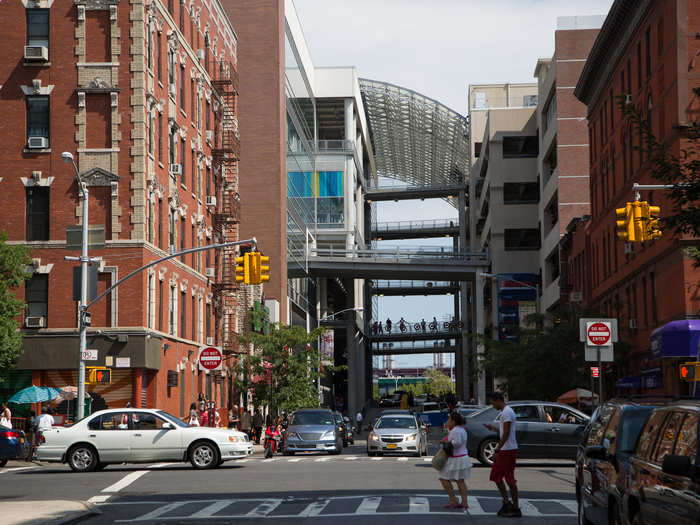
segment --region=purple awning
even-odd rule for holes
[[[680,320],[670,322],[654,330],[651,335],[651,353],[654,357],[681,358],[697,358],[700,341],[700,320]]]

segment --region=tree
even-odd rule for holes
[[[634,105],[626,103],[624,96],[619,96],[619,102],[624,116],[632,126],[632,130],[640,137],[639,145],[634,148],[641,151],[649,166],[651,175],[660,182],[667,185],[673,185],[673,189],[667,190],[667,195],[675,207],[671,210],[663,210],[663,225],[679,234],[690,234],[700,237],[700,176],[700,123],[679,129],[681,142],[680,154],[676,155],[672,152],[669,144],[656,137],[649,119],[645,119]],[[686,251],[695,261],[696,266],[700,266],[700,250],[697,245],[688,247]],[[700,98],[700,88],[693,88],[695,98]]]
[[[315,385],[319,355],[314,343],[325,329],[320,328],[308,333],[302,327],[278,324],[270,326],[269,333],[263,334],[252,332],[241,338],[241,344],[247,346],[252,343],[254,350],[252,354],[241,357],[237,365],[237,387],[243,391],[253,390],[256,404],[270,406],[272,412],[291,411],[300,408],[317,407],[319,403],[317,387]]]
[[[454,392],[454,385],[450,377],[438,370],[430,369],[424,373],[427,379],[426,386],[426,393],[437,395],[441,395],[447,393]]]
[[[18,288],[29,276],[25,268],[32,262],[29,256],[29,250],[26,246],[16,245],[10,245],[6,243],[7,235],[3,230],[0,234],[0,374],[12,368],[21,354],[22,350],[22,334],[15,318],[21,314],[24,307],[23,301],[17,299],[12,290]]]

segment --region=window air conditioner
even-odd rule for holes
[[[202,61],[205,59],[205,51],[202,49],[198,49],[197,54],[198,59]]]
[[[206,197],[206,205],[209,206],[216,206],[217,202],[216,196],[209,195],[207,196]]]
[[[24,59],[34,61],[48,61],[48,48],[45,46],[24,46]]]
[[[210,142],[212,142],[214,137],[214,133],[213,130],[206,130],[206,140]]]
[[[209,347],[210,346],[214,345],[214,337],[207,337],[206,339],[206,343]]]
[[[180,164],[171,164],[170,167],[170,173],[173,175],[182,175],[182,165]]]
[[[177,246],[175,245],[169,245],[169,253],[172,254],[176,253],[177,251]]]
[[[33,316],[25,318],[25,327],[30,328],[44,328],[46,323],[45,322],[45,317],[41,316]]]
[[[637,329],[638,327],[638,323],[636,318],[631,318],[633,319],[629,319],[629,328],[632,329]]]
[[[205,273],[206,277],[211,278],[215,278],[216,276],[216,272],[214,267],[208,267],[205,269]]]
[[[49,141],[48,137],[41,137],[37,136],[35,137],[29,137],[27,143],[28,149],[47,149],[49,146]]]

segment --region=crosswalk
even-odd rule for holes
[[[97,504],[106,516],[107,507],[120,506],[118,523],[145,522],[179,522],[186,523],[198,520],[280,519],[308,518],[365,517],[379,516],[454,515],[462,510],[447,510],[443,507],[447,500],[444,494],[427,493],[423,494],[373,494],[329,497],[243,498],[168,501],[124,500]],[[551,518],[573,518],[576,514],[576,504],[574,500],[529,498],[520,500],[520,507],[524,517]],[[484,496],[468,496],[469,509],[465,513],[474,516],[495,516],[501,503],[500,497]]]
[[[432,461],[432,456],[424,457],[387,456],[373,457],[354,455],[326,456],[306,455],[308,456],[284,457],[274,457],[266,459],[262,457],[250,457],[234,461],[230,464],[258,463],[262,464],[289,463],[293,464],[298,463],[317,463],[340,462],[379,462],[383,461],[388,462],[415,462],[428,463]]]

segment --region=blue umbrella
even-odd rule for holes
[[[16,392],[9,400],[9,402],[19,404],[38,403],[53,400],[61,395],[61,390],[53,387],[32,386]]]

